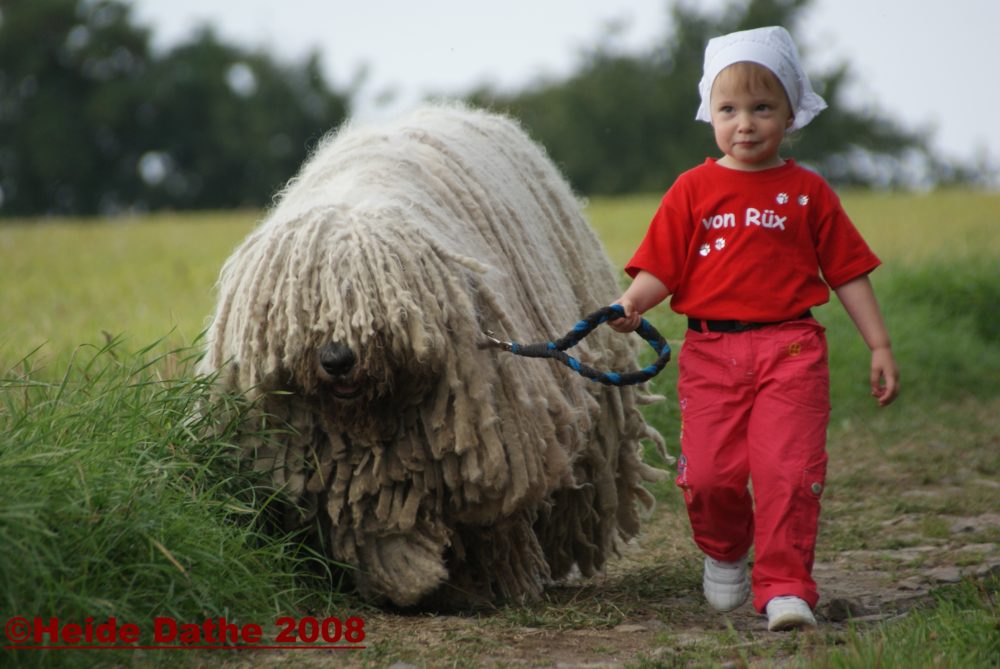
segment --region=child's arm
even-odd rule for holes
[[[879,309],[878,303],[869,279],[867,275],[863,275],[835,289],[836,294],[855,324],[859,332],[872,353],[870,373],[871,389],[872,396],[876,397],[880,406],[886,406],[895,399],[899,391],[899,372],[892,353],[890,339]]]
[[[641,323],[642,314],[669,296],[670,292],[664,284],[650,272],[640,271],[626,291],[615,303],[624,306],[626,317],[609,322],[610,327],[619,332],[630,332],[635,330]]]

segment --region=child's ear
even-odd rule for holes
[[[790,115],[788,119],[786,121],[786,130],[790,129],[794,123],[795,119],[794,115]]]

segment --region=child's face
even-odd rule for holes
[[[713,84],[711,96],[711,118],[717,145],[725,155],[718,163],[730,168],[749,171],[766,169],[778,166],[783,162],[778,153],[782,139],[793,121],[786,95],[780,86],[749,85],[739,77],[723,71]]]

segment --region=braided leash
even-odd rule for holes
[[[569,333],[557,340],[543,343],[523,344],[498,340],[491,331],[485,333],[491,344],[520,356],[539,358],[551,358],[561,362],[582,376],[596,382],[607,385],[620,386],[633,385],[647,381],[659,373],[670,359],[671,351],[667,341],[647,320],[643,319],[636,331],[653,349],[658,355],[656,361],[642,369],[623,373],[613,372],[602,372],[582,363],[575,358],[567,354],[565,350],[575,346],[600,325],[625,316],[623,306],[616,304],[599,309],[580,320]]]

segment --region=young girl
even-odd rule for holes
[[[832,189],[821,177],[778,155],[785,132],[803,127],[827,105],[812,89],[789,34],[780,26],[728,34],[707,43],[698,120],[710,122],[722,155],[682,174],[665,195],[640,246],[625,270],[634,280],[619,300],[627,315],[611,324],[619,332],[635,330],[644,312],[671,295],[671,309],[688,317],[688,328],[679,361],[678,394],[682,419],[677,484],[683,491],[695,541],[705,554],[703,582],[706,599],[716,610],[729,611],[741,605],[750,594],[746,553],[755,547],[752,582],[754,608],[767,615],[770,631],[814,626],[818,593],[811,573],[827,459],[825,443],[829,411],[829,377],[824,330],[809,310],[828,301],[832,287],[871,351],[871,393],[883,407],[897,396],[899,375],[868,273],[880,264],[845,213]]]

